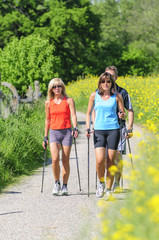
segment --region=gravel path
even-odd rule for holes
[[[11,186],[4,190],[0,196],[0,240],[61,240],[90,239],[97,234],[96,230],[99,221],[98,216],[97,199],[95,195],[95,159],[93,147],[93,139],[90,140],[90,197],[87,196],[87,188],[88,184],[87,171],[87,140],[84,133],[85,129],[85,114],[79,113],[78,111],[78,122],[80,130],[80,134],[77,140],[77,148],[79,163],[81,185],[82,191],[79,191],[78,179],[75,155],[75,149],[73,144],[72,148],[70,162],[70,176],[68,186],[69,196],[53,196],[51,193],[54,183],[51,164],[50,160],[48,160],[48,164],[45,169],[44,190],[41,194],[42,168],[36,170],[34,175],[28,177],[24,177],[18,184]],[[137,144],[141,139],[134,136],[130,141],[132,153],[135,153]],[[141,128],[135,125],[133,130],[141,132]],[[124,188],[128,188],[128,182],[124,179]],[[118,199],[124,198],[124,194],[119,194]],[[130,161],[128,157],[126,161]]]

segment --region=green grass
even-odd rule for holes
[[[14,181],[19,176],[26,174],[30,174],[32,170],[33,170],[42,165],[43,152],[42,143],[44,132],[45,113],[44,104],[44,100],[40,100],[40,101],[34,104],[30,109],[24,106],[17,115],[12,113],[7,119],[0,119],[0,143],[1,141],[0,148],[0,190],[6,186]]]
[[[78,111],[82,111],[80,112],[86,113],[87,111],[88,104],[88,100],[85,98],[83,94],[82,93],[78,99],[76,99],[75,104],[77,112]]]

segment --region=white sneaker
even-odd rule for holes
[[[62,195],[66,195],[67,196],[68,195],[68,191],[67,186],[63,185],[62,188]]]
[[[61,187],[59,183],[55,183],[52,193],[54,195],[58,195],[60,190],[61,190]]]
[[[96,195],[98,198],[102,198],[104,195],[105,183],[99,183],[99,187],[96,193]]]
[[[105,194],[105,200],[109,200],[112,196],[112,194],[111,190],[107,190]]]
[[[113,188],[113,192],[118,192],[118,191],[120,188],[119,183],[114,183]]]

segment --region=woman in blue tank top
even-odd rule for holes
[[[113,164],[114,166],[114,161],[116,154],[117,147],[119,142],[120,135],[119,128],[117,113],[117,107],[123,113],[122,118],[126,117],[124,109],[123,102],[121,95],[117,93],[113,93],[115,83],[112,76],[106,72],[100,76],[98,84],[98,88],[96,92],[94,92],[90,95],[87,112],[86,119],[86,135],[89,139],[90,135],[90,128],[89,130],[91,114],[93,107],[95,110],[94,137],[94,143],[96,159],[96,167],[97,175],[99,179],[99,188],[97,189],[96,196],[100,198],[104,196],[105,184],[105,167],[107,167],[106,195],[105,199],[107,200],[111,194],[111,188],[113,183],[114,177],[109,169]],[[105,160],[106,152],[106,147],[107,149],[107,164]]]

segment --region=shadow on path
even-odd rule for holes
[[[22,211],[18,211],[16,212],[12,212],[4,213],[0,214],[0,216],[4,215],[13,214],[22,213]]]
[[[23,192],[10,191],[1,191],[0,193],[9,194],[21,194]]]

